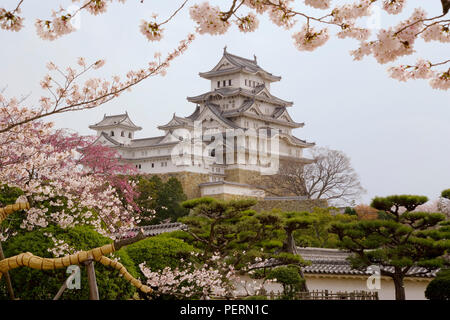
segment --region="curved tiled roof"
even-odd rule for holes
[[[372,272],[361,269],[353,269],[347,258],[352,254],[348,252],[336,249],[307,247],[305,248],[297,248],[297,253],[306,261],[311,264],[302,268],[305,273],[314,274],[341,275],[362,275],[364,276],[373,274]],[[410,277],[423,277],[428,278],[435,277],[438,270],[429,271],[428,269],[415,266],[410,269],[406,275]],[[278,261],[274,259],[270,259],[265,264],[254,264],[253,268],[269,267],[279,265]],[[393,267],[384,267],[381,269],[392,273],[394,269]]]
[[[273,81],[280,81],[281,77],[273,75],[262,68],[257,64],[256,57],[253,60],[245,58],[229,53],[224,48],[223,58],[225,58],[233,67],[221,70],[215,70],[218,66],[217,64],[211,71],[200,73],[200,76],[207,78],[238,72],[243,71],[255,74],[259,74],[268,80]]]
[[[187,228],[187,226],[181,223],[175,222],[177,223],[164,223],[156,225],[150,225],[131,229],[125,232],[114,235],[120,239],[124,239],[131,238],[137,236],[140,230],[142,230],[145,237],[155,236],[162,233],[175,231],[179,230],[183,230]]]
[[[283,106],[289,106],[293,105],[293,102],[283,100],[267,92],[268,97],[263,96],[258,94],[263,90],[250,90],[240,87],[236,88],[232,87],[222,87],[197,96],[187,97],[188,102],[205,102],[211,97],[215,95],[219,95],[223,97],[228,97],[236,95],[241,95],[250,98]]]
[[[103,119],[99,122],[93,125],[92,125],[88,127],[93,129],[110,126],[121,125],[138,130],[142,129],[142,128],[134,124],[129,117],[127,113],[123,114],[107,116],[105,114]],[[131,124],[131,125],[122,123],[128,119]]]
[[[236,129],[241,128],[232,121],[223,116],[220,110],[218,105],[208,102],[204,104],[207,107],[222,121],[229,126]]]
[[[156,145],[166,136],[158,136],[156,137],[145,138],[139,139],[135,139],[131,140],[131,142],[129,146],[134,147],[143,147]]]
[[[102,132],[97,140],[101,137],[105,138],[108,141],[114,144],[115,145],[121,145],[121,143],[120,143],[109,136],[104,132]]]

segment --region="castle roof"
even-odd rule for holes
[[[225,98],[238,95],[257,100],[270,103],[277,105],[286,107],[288,106],[292,106],[294,102],[284,100],[273,95],[266,89],[264,85],[261,85],[251,90],[240,87],[228,87],[216,88],[215,90],[196,96],[190,97],[186,97],[189,102],[199,103],[204,102],[208,100],[217,95],[221,97]]]
[[[236,129],[241,128],[232,121],[223,116],[221,111],[220,110],[219,106],[213,103],[208,102],[204,105],[208,108],[223,122],[229,126]]]
[[[165,137],[166,136],[157,136],[155,137],[145,138],[137,139],[132,139],[129,146],[138,148],[141,147],[145,147],[158,145]]]
[[[99,122],[93,125],[91,125],[88,127],[95,130],[99,129],[119,126],[128,128],[129,129],[134,131],[139,130],[143,129],[142,128],[134,124],[130,118],[129,117],[127,113],[123,114],[122,114],[107,116],[105,114],[103,119]]]
[[[311,264],[302,268],[303,271],[308,274],[318,274],[341,275],[353,275],[370,276],[372,272],[365,270],[352,268],[348,258],[351,254],[349,252],[337,249],[308,247],[302,248],[298,247],[297,252],[305,261],[309,261]],[[406,277],[420,277],[431,278],[436,276],[438,269],[431,271],[425,268],[414,266],[406,273]],[[253,265],[252,268],[258,268],[275,266],[280,264],[276,259],[269,259],[268,261],[258,264]],[[393,272],[394,267],[388,266],[382,268],[383,271]]]
[[[248,117],[272,123],[275,123],[295,128],[303,127],[305,123],[298,123],[292,120],[292,119],[288,114],[285,107],[281,107],[276,109],[272,115],[266,115],[260,112],[256,113],[250,112],[253,105],[254,105],[255,101],[254,99],[248,99],[243,102],[243,104],[237,109],[225,111],[221,114],[227,118],[231,118],[239,116],[244,115]],[[286,120],[279,119],[284,112],[286,112]]]
[[[281,77],[272,75],[272,74],[266,71],[257,64],[256,57],[252,60],[228,53],[225,46],[222,58],[216,66],[211,70],[207,72],[199,73],[201,77],[208,79],[215,77],[239,72],[243,72],[251,74],[257,74],[268,81],[272,82],[281,80]]]
[[[176,113],[174,113],[172,118],[168,123],[164,125],[158,126],[158,129],[164,130],[173,129],[186,126],[187,125],[192,126],[192,119],[191,119],[188,117],[179,117],[174,114]]]

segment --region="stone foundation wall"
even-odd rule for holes
[[[245,196],[230,194],[218,194],[214,195],[208,195],[208,197],[214,198],[216,199],[225,201],[236,200],[250,199],[254,199],[259,201],[261,199],[255,197]]]
[[[261,175],[261,173],[257,171],[248,170],[242,169],[225,169],[225,180],[228,181],[246,184],[248,184],[265,191],[267,196],[298,196],[298,194],[291,193],[286,191],[285,189],[281,189],[273,180],[273,176],[269,175]],[[280,159],[280,165],[283,163]]]
[[[251,208],[259,212],[270,211],[274,209],[278,209],[282,211],[307,211],[311,212],[315,207],[325,208],[329,206],[326,200],[291,200],[282,199],[278,200],[261,200],[254,206]]]

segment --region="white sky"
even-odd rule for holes
[[[173,62],[166,77],[158,77],[147,80],[115,100],[94,110],[63,114],[52,118],[58,127],[70,128],[84,134],[94,134],[87,126],[99,121],[104,113],[113,114],[127,111],[135,123],[143,128],[137,137],[144,137],[162,134],[156,127],[169,121],[175,111],[180,116],[189,115],[196,107],[185,98],[209,91],[209,81],[199,77],[197,73],[210,70],[219,60],[226,44],[229,52],[249,58],[256,54],[259,64],[270,73],[282,76],[282,80],[272,85],[272,93],[285,100],[294,101],[294,106],[288,110],[296,122],[305,122],[305,127],[294,131],[297,136],[317,144],[344,151],[350,157],[367,193],[362,200],[368,203],[372,197],[394,194],[423,194],[435,199],[444,188],[450,188],[450,92],[432,90],[425,81],[401,83],[387,77],[387,65],[378,65],[372,57],[359,62],[353,61],[348,51],[357,48],[357,41],[332,39],[326,45],[311,53],[300,52],[294,47],[291,34],[301,27],[301,22],[289,32],[277,27],[264,17],[257,32],[249,34],[240,33],[235,26],[225,36],[198,36],[186,53]],[[156,51],[167,52],[196,27],[185,8],[175,20],[167,25],[164,39],[159,43],[151,43],[138,31],[141,18],[149,18],[152,12],[159,12],[162,19],[167,17],[182,1],[149,1],[128,0],[127,5],[113,4],[106,14],[95,17],[84,13],[81,17],[79,31],[52,42],[44,41],[38,38],[33,25],[35,18],[50,18],[51,9],[56,9],[58,3],[70,5],[71,1],[37,1],[25,0],[23,7],[26,28],[17,34],[0,30],[0,88],[8,85],[7,95],[31,94],[28,103],[35,103],[43,93],[38,83],[46,73],[45,64],[50,61],[62,66],[75,65],[77,57],[84,56],[89,62],[103,57],[107,63],[96,76],[124,75],[129,70],[147,66]],[[448,59],[448,48],[441,44],[418,41],[416,48],[420,54],[434,62]],[[413,1],[405,13],[409,17],[412,7],[420,4],[433,16],[441,14],[440,0]],[[5,0],[0,6],[14,7],[17,1]],[[382,14],[380,22],[383,27],[392,19]],[[408,57],[400,62],[415,62],[416,57]]]

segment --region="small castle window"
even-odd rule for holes
[[[151,167],[154,168],[154,163],[153,164],[152,162]]]
[[[124,137],[125,136],[124,131],[121,131],[121,137]]]
[[[219,89],[220,85],[220,81],[217,82],[217,86]]]
[[[223,80],[223,86],[226,86],[226,80]]]
[[[111,131],[111,136],[114,136],[114,131]]]
[[[247,83],[247,79],[245,79],[245,83],[246,87],[248,84]]]
[[[141,164],[139,164],[139,169],[141,169]]]
[[[132,139],[130,138],[132,138],[132,133],[130,131],[128,134],[128,138]]]
[[[229,86],[231,86],[232,82],[231,78],[228,82]]]

